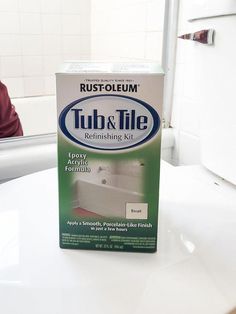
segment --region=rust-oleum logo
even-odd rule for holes
[[[80,86],[80,92],[122,92],[137,93],[139,84],[104,84],[100,83],[92,84],[87,84],[81,83]]]
[[[60,128],[64,135],[74,143],[90,148],[98,150],[123,150],[141,145],[148,141],[156,135],[160,127],[160,118],[157,112],[150,105],[143,101],[129,96],[113,95],[106,95],[90,96],[76,100],[67,106],[60,114],[59,121]]]

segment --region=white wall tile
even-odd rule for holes
[[[23,82],[23,78],[4,78],[2,81],[7,87],[10,98],[21,97],[25,96],[24,95],[24,89]],[[13,103],[14,105],[14,100]]]
[[[91,37],[91,13],[89,10],[89,13],[82,13],[77,17],[81,20],[80,21],[81,34],[85,34]],[[89,15],[89,19],[88,17]]]
[[[62,10],[63,14],[79,14],[90,13],[90,1],[86,0],[62,0]]]
[[[110,27],[107,27],[107,25],[111,26],[112,20],[109,10],[94,10],[94,4],[92,7],[91,17],[92,15],[91,22],[91,30],[92,34],[99,34],[101,35],[107,33],[111,33]]]
[[[62,62],[66,61],[67,60],[91,60],[91,56],[90,49],[88,49],[88,53],[86,54],[80,54],[79,57],[77,53],[75,54],[71,53],[63,54],[62,58]]]
[[[18,4],[18,0],[1,0],[0,11],[3,12],[18,12],[19,7]]]
[[[41,16],[42,20],[42,32],[49,35],[52,34],[61,34],[62,30],[62,18],[60,14],[44,14]]]
[[[95,37],[93,41],[93,46],[92,50],[94,58],[97,58],[97,56],[103,57],[103,59],[111,58],[112,57],[121,58],[144,59],[145,51],[145,35],[144,31],[139,33],[132,33],[116,34],[115,36],[112,34],[108,36],[106,35],[100,35]]]
[[[0,34],[0,52],[1,56],[16,56],[21,54],[20,47],[21,42],[20,41],[20,35],[10,34]]]
[[[123,7],[119,9],[115,9],[111,10],[110,15],[110,20],[109,27],[106,27],[106,29],[113,33],[123,33],[141,31],[145,31],[146,25],[146,5],[144,4],[135,4],[137,5]]]
[[[43,61],[42,56],[25,56],[22,58],[23,68],[23,74],[25,77],[30,76],[41,76],[43,73]]]
[[[111,10],[117,2],[118,1],[110,0],[99,0],[101,1],[92,0],[91,2],[91,6],[92,10]]]
[[[19,16],[17,13],[3,12],[5,13],[0,13],[0,33],[3,34],[15,34],[19,33]]]
[[[14,97],[41,95],[55,93],[55,82],[54,74],[64,60],[69,58],[78,59],[90,59],[90,41],[91,23],[90,8],[91,10],[90,0],[1,0],[0,11],[0,71],[1,79],[6,81],[10,86],[11,91]]]
[[[61,8],[61,0],[41,0],[41,11],[43,13],[53,13],[51,14],[61,13],[62,9]]]
[[[55,74],[55,73],[59,68],[63,61],[63,59],[61,55],[56,55],[52,56],[44,56],[43,59],[43,72],[46,77],[51,76]]]
[[[19,8],[20,12],[31,13],[39,13],[41,10],[41,5],[40,0],[19,0]]]
[[[21,35],[21,43],[22,55],[32,55],[30,56],[38,55],[42,54],[42,36],[40,35]]]
[[[123,57],[127,57],[144,59],[145,57],[145,33],[143,32],[134,32],[136,33],[125,34],[121,37],[124,38],[124,44],[122,48],[124,53],[122,55]],[[116,56],[120,56],[118,55],[116,54]]]
[[[74,54],[78,56],[77,58],[79,58],[79,56],[84,54],[88,54],[90,50],[90,36],[85,36],[81,35],[75,36],[77,35],[67,35],[63,36],[63,53],[64,55],[69,54]]]
[[[22,68],[22,60],[21,56],[12,56],[8,57],[2,57],[1,60],[1,65],[0,70],[1,68],[0,74],[1,72],[1,77],[7,78],[12,77],[21,77],[23,73]]]
[[[165,2],[161,0],[153,0],[149,2],[147,2],[147,30],[150,31],[162,31],[163,29],[164,22],[164,18]]]
[[[102,7],[103,9],[109,7],[113,8],[114,9],[121,8],[125,8],[127,6],[134,6],[141,3],[145,3],[148,1],[146,0],[120,0],[118,1],[114,0],[102,0],[101,3],[102,3]]]
[[[41,22],[41,15],[37,13],[22,13],[20,16],[20,30],[21,34],[41,34],[42,27]]]
[[[161,63],[162,55],[162,41],[163,33],[161,32],[150,32],[146,34],[146,48],[145,53],[146,59],[157,61],[160,63]]]
[[[99,0],[101,1],[92,0],[91,3],[91,31],[92,35],[91,42],[91,54],[94,59],[100,58],[104,59],[111,58],[131,60],[161,60],[162,48],[162,37],[164,14],[164,0],[123,0],[119,1],[111,0]]]
[[[62,39],[61,35],[43,35],[43,55],[56,55],[61,54],[62,49]]]
[[[120,45],[117,47],[112,45],[112,44],[109,40],[108,36],[105,34],[106,35],[99,34],[101,35],[93,35],[92,39],[91,48],[91,55],[92,59],[101,59],[101,57],[103,57],[102,59],[106,59],[110,57],[112,52],[115,53],[117,50],[117,53],[119,53]],[[113,40],[116,44],[117,43],[116,38],[117,37],[113,36]]]
[[[24,95],[27,96],[35,96],[44,95],[45,93],[45,82],[44,77],[26,77],[22,80],[24,80]]]
[[[45,93],[48,95],[52,95],[56,93],[56,84],[55,75],[51,76],[46,76],[45,79]]]
[[[89,28],[89,23],[88,25],[87,20],[85,17],[84,19],[82,15],[72,15],[67,14],[62,16],[62,31],[64,35],[74,35],[85,34],[88,32]]]

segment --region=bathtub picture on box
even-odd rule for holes
[[[127,218],[127,204],[138,203],[143,203],[143,188],[142,186],[144,169],[145,165],[141,160],[132,160],[112,161],[96,160],[89,163],[91,170],[89,173],[75,173],[73,180],[73,202],[72,206],[75,213],[80,216],[87,217],[110,217]]]

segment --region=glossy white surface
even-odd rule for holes
[[[107,313],[118,314],[142,313],[185,314],[224,314],[236,305],[236,251],[235,247],[236,231],[236,191],[234,187],[218,179],[200,167],[173,167],[163,163],[162,167],[158,254],[146,254],[63,250],[58,247],[58,214],[56,169],[52,169],[34,174],[0,185],[0,300],[1,312],[5,314],[74,314]]]
[[[176,135],[176,144],[174,150],[174,157],[178,164],[184,165],[191,164],[202,164],[209,169],[229,181],[236,184],[236,128],[235,119],[236,113],[235,98],[236,48],[236,41],[232,41],[235,32],[236,22],[236,16],[227,16],[215,18],[210,18],[189,23],[188,8],[190,6],[193,13],[197,12],[196,8],[202,6],[202,13],[206,14],[208,9],[218,9],[223,14],[224,9],[229,8],[231,13],[234,7],[236,13],[236,1],[232,0],[196,0],[192,1],[186,0],[180,0],[178,35],[189,33],[204,29],[215,29],[215,38],[214,45],[210,46],[187,40],[177,40],[177,47],[175,81],[172,116],[171,126],[172,126]]]
[[[201,19],[202,18],[219,16],[223,15],[236,14],[236,5],[235,1],[231,0],[223,0],[225,1],[219,0],[191,0],[193,1],[188,1],[189,8],[188,17],[189,20]]]
[[[55,167],[57,163],[56,153],[57,149],[56,142],[56,134],[47,134],[49,135],[17,138],[13,138],[5,140],[4,139],[0,140],[0,182],[6,180],[14,179],[14,178],[22,176],[39,171]]]
[[[236,73],[236,62],[235,58],[236,50],[236,43],[231,41],[236,25],[236,16],[228,16],[214,21],[210,20],[203,25],[216,30],[214,51],[218,51],[218,55],[210,49],[206,49],[204,53],[204,58],[201,62],[201,72],[207,82],[212,82],[199,87],[201,91],[201,111],[200,123],[201,137],[200,135],[201,145],[201,157],[202,163],[210,170],[236,185],[236,127],[235,118],[236,110],[234,98],[235,92],[235,77],[233,73]],[[235,13],[236,11],[236,1],[233,1],[235,5]]]

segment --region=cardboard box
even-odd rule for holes
[[[58,161],[60,221],[60,248],[148,252],[156,252],[160,161],[161,131],[161,115],[163,96],[163,72],[156,64],[103,63],[83,62],[67,62],[57,74],[58,138]]]

